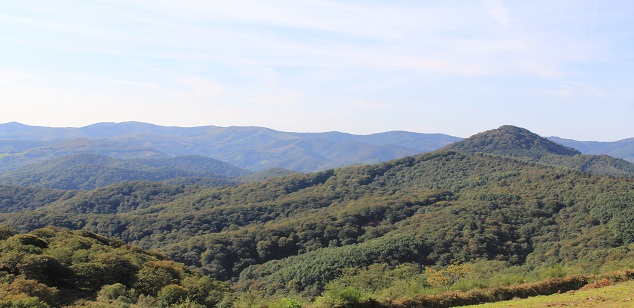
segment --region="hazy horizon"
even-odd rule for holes
[[[0,99],[3,109],[0,122],[14,121],[30,125],[57,127],[79,127],[101,122],[139,121],[164,126],[261,126],[281,131],[304,132],[337,131],[362,135],[387,131],[439,133],[463,137],[508,124],[526,128],[542,136],[551,136],[584,141],[615,141],[633,137],[634,81],[634,5],[627,1],[546,1],[514,2],[498,0],[466,1],[334,1],[320,0],[300,2],[243,0],[231,2],[188,0],[178,2],[141,0],[132,2],[116,0],[92,2],[65,0],[56,2],[26,1],[3,2],[0,7]]]
[[[329,133],[333,132],[356,135],[369,135],[390,132],[403,132],[410,133],[433,134],[441,134],[465,139],[474,135],[482,132],[499,128],[499,127],[492,128],[481,131],[474,132],[466,136],[458,136],[442,132],[422,132],[402,130],[392,130],[363,133],[358,134],[344,131],[333,130],[323,131],[287,131],[274,129],[269,127],[253,125],[230,125],[226,126],[210,124],[208,125],[180,126],[182,125],[162,125],[154,123],[138,121],[104,122],[97,122],[86,125],[78,126],[59,126],[51,125],[53,126],[41,125],[33,125],[16,121],[9,121],[11,122],[0,123],[0,125],[15,123],[36,127],[57,128],[81,128],[83,127],[101,124],[124,123],[140,123],[168,127],[190,128],[201,127],[220,127],[224,128],[229,127],[258,127],[267,129],[271,129],[282,132],[295,133]],[[547,138],[554,137],[578,141],[587,141],[592,142],[596,141],[603,142],[614,142],[634,138],[634,137],[630,137],[616,140],[588,140],[569,138],[565,136],[556,136],[558,135],[546,136],[541,136]],[[518,126],[511,124],[503,124],[506,125]]]

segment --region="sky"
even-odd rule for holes
[[[523,127],[541,135],[581,140],[614,141],[634,136],[634,4],[630,1],[573,0],[541,1],[464,0],[457,1],[398,0],[388,1],[366,0],[335,1],[215,0],[96,0],[20,1],[0,0],[0,123],[15,121],[30,125],[76,127],[102,122],[138,121],[171,126],[262,126],[284,131],[303,132],[339,131],[357,134],[401,130],[424,133],[441,133],[463,137],[507,124]]]

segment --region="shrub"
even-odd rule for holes
[[[189,296],[190,299],[205,306],[212,307],[217,305],[223,298],[225,293],[229,291],[229,288],[226,283],[217,280],[207,276],[201,277],[188,277],[184,278],[181,284],[184,288],[188,290]]]
[[[270,308],[301,308],[302,304],[297,300],[284,297],[279,300],[271,305],[270,304]]]
[[[136,288],[143,294],[156,295],[164,286],[178,283],[178,281],[172,277],[172,275],[166,270],[162,268],[145,266],[139,270],[136,276],[137,280],[135,284]]]
[[[198,303],[188,298],[184,300],[170,306],[168,307],[173,308],[203,308],[210,307]]]
[[[127,296],[127,290],[124,285],[120,283],[109,285],[104,285],[98,293],[97,298],[98,301],[107,302],[115,300],[122,296]]]
[[[52,305],[56,304],[58,290],[53,287],[49,287],[35,280],[21,278],[17,278],[9,284],[2,284],[0,288],[0,293],[10,294],[15,295],[19,298],[33,297],[45,303]]]
[[[564,269],[564,267],[558,264],[551,267],[544,269],[540,274],[540,278],[544,279],[545,278],[558,278],[565,277],[566,273]]]
[[[158,293],[157,298],[161,303],[162,305],[167,306],[173,305],[186,300],[188,296],[188,291],[181,286],[174,284],[170,284],[162,288]]]
[[[0,300],[0,308],[46,308],[50,307],[49,305],[35,297],[22,297],[24,298],[19,298],[12,300]]]
[[[352,287],[348,287],[344,289],[339,288],[332,285],[328,285],[322,296],[317,299],[315,304],[318,306],[326,306],[330,307],[335,306],[355,304],[360,302],[363,296],[361,292],[356,289]]]
[[[7,225],[0,224],[0,240],[5,240],[16,234],[10,227],[6,226]]]
[[[427,281],[431,286],[436,287],[443,287],[448,290],[450,286],[473,271],[473,267],[468,264],[459,264],[455,263],[457,264],[450,265],[443,269],[437,270],[433,268],[427,268],[425,272],[425,276],[427,277]]]

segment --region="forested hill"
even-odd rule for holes
[[[604,155],[583,155],[578,150],[561,145],[531,132],[525,129],[508,125],[499,128],[483,132],[444,147],[439,151],[452,150],[464,153],[475,153],[479,152],[505,156],[517,157],[531,161],[563,166],[576,169],[585,172],[601,175],[624,176],[634,176],[634,164],[624,160]]]
[[[70,190],[88,190],[126,181],[149,180],[153,181],[174,180],[181,178],[205,178],[217,185],[226,185],[231,183],[231,179],[253,173],[208,157],[196,156],[186,156],[166,158],[122,159],[93,154],[78,154],[44,161],[39,163],[34,163],[0,175],[0,184],[30,187],[40,187]]]
[[[514,158],[479,153],[469,154],[444,151],[399,159],[382,164],[342,168],[310,174],[295,174],[237,186],[186,191],[182,188],[141,185],[134,187],[121,184],[79,194],[57,196],[57,201],[32,210],[0,214],[0,221],[22,232],[49,225],[87,230],[164,251],[177,260],[200,268],[217,279],[234,281],[236,287],[270,294],[276,292],[298,292],[306,296],[316,296],[344,270],[383,264],[389,269],[399,264],[412,263],[422,266],[444,265],[481,259],[502,261],[508,264],[539,267],[557,264],[578,265],[584,262],[601,266],[600,251],[617,247],[625,248],[634,241],[634,231],[627,223],[634,218],[634,179],[593,176],[566,168],[533,163]]]
[[[499,128],[479,133],[461,141],[454,143],[443,148],[442,150],[453,150],[466,153],[474,153],[479,152],[507,156],[527,158],[538,160],[542,157],[548,155],[559,155],[572,156],[582,154],[578,150],[561,145],[544,138],[523,128],[509,125],[504,125]]]

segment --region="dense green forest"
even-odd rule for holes
[[[30,187],[39,187],[70,190],[88,190],[107,186],[112,184],[126,181],[145,180],[158,181],[169,180],[183,183],[200,184],[202,179],[206,179],[205,186],[219,186],[231,184],[233,179],[238,177],[252,174],[252,172],[244,170],[211,158],[200,156],[185,156],[166,158],[120,159],[94,154],[77,154],[49,160],[43,162],[31,164],[18,169],[0,174],[0,184]]]
[[[498,155],[516,157],[531,161],[568,167],[592,174],[616,176],[634,176],[634,164],[628,161],[606,155],[583,155],[578,150],[561,145],[533,133],[525,129],[509,125],[506,125],[496,129],[483,132],[458,142],[449,145],[440,150],[452,150],[464,153],[486,153]]]
[[[463,147],[459,151],[445,150],[404,158],[380,164],[348,167],[307,174],[291,174],[243,184],[214,187],[175,185],[151,182],[127,182],[83,192],[0,187],[0,192],[12,196],[0,217],[0,222],[19,232],[27,232],[48,226],[64,227],[117,238],[127,243],[162,252],[172,259],[199,270],[210,277],[229,283],[236,292],[225,301],[237,306],[255,306],[267,303],[294,304],[311,301],[316,305],[334,305],[348,298],[360,299],[370,297],[386,300],[422,293],[510,284],[572,274],[594,274],[634,265],[634,177],[592,174],[568,167],[540,162],[543,157],[584,158],[574,152],[557,156],[560,150],[543,141],[531,141],[527,147],[513,147],[515,157],[483,153]],[[510,144],[520,144],[533,137],[522,132],[511,136]],[[526,151],[539,154],[527,159]]]
[[[85,231],[73,231],[49,227],[35,230],[26,234],[17,234],[8,228],[0,225],[0,307],[57,307],[61,306],[78,307],[92,306],[97,307],[165,307],[176,305],[191,307],[214,307],[230,294],[228,285],[219,281],[187,268],[182,264],[171,261],[159,254],[146,252],[117,240],[104,237]]]
[[[525,129],[509,125],[504,125],[499,128],[479,133],[459,142],[451,144],[441,150],[451,150],[468,153],[474,153],[478,152],[517,157],[529,158],[535,160],[547,155],[555,155],[572,156],[582,154],[578,150],[564,146],[541,137]]]
[[[279,293],[290,281],[296,281],[294,288],[311,296],[319,294],[327,282],[339,275],[336,269],[362,267],[377,263],[398,264],[412,262],[425,266],[443,265],[480,259],[499,260],[516,265],[536,265],[572,262],[596,249],[616,247],[631,242],[630,230],[619,227],[627,222],[629,208],[620,204],[619,199],[607,198],[605,194],[620,196],[627,201],[634,187],[633,179],[593,176],[569,169],[532,163],[512,158],[482,154],[467,155],[454,152],[438,152],[377,165],[353,167],[306,175],[293,175],[238,186],[187,191],[182,188],[154,188],[148,183],[123,191],[128,184],[63,197],[57,202],[32,210],[2,214],[0,220],[21,232],[52,225],[85,230],[116,237],[143,247],[163,250],[176,260],[199,267],[217,279],[238,281],[241,285],[281,286],[273,288]],[[602,215],[616,209],[622,214],[618,216]]]

